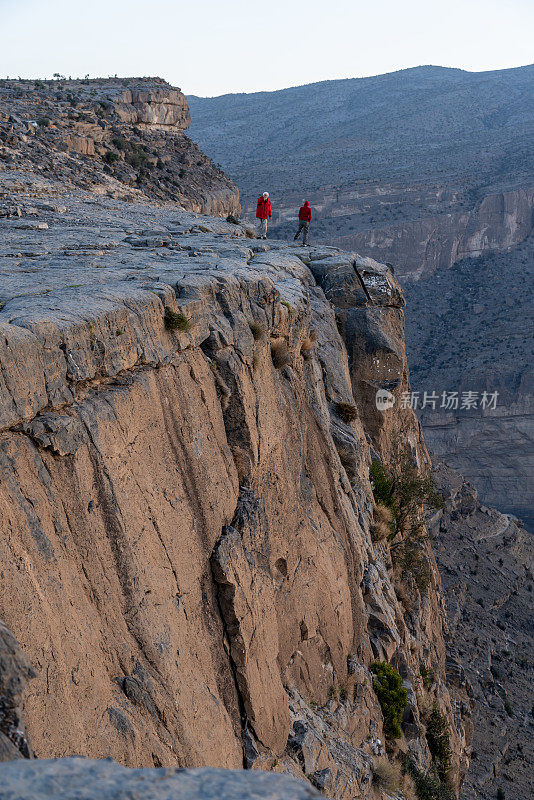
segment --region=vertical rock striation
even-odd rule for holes
[[[6,272],[0,314],[1,348],[0,516],[4,533],[0,545],[3,574],[0,611],[38,673],[25,699],[25,714],[36,756],[110,756],[127,766],[248,766],[306,777],[329,798],[373,797],[374,760],[384,752],[383,715],[373,689],[372,660],[388,660],[400,673],[408,696],[400,738],[388,746],[393,757],[408,753],[422,774],[433,762],[424,722],[433,703],[445,720],[451,744],[450,785],[457,791],[467,765],[471,713],[464,682],[448,682],[444,608],[432,551],[425,545],[430,584],[422,590],[396,572],[387,543],[372,541],[373,496],[369,479],[371,452],[387,461],[400,438],[423,467],[428,458],[414,414],[400,407],[400,393],[408,387],[401,291],[386,266],[334,248],[304,248],[251,241],[244,227],[175,209],[78,196],[66,198],[63,210],[45,212],[55,238],[13,219],[5,222],[8,252],[22,252],[44,239],[25,274],[18,256]],[[393,409],[377,411],[376,389],[387,389],[397,401]],[[53,194],[54,185],[32,179],[32,191]],[[422,666],[432,670],[432,686],[423,681]],[[74,218],[76,255],[70,254]]]

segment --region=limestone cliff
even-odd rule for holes
[[[190,123],[188,103],[182,92],[158,78],[144,78],[67,80],[63,78],[55,81],[0,81],[0,161],[16,169],[31,167],[44,176],[60,180],[64,186],[81,187],[107,196],[133,200],[147,198],[174,202],[189,210],[217,215],[240,214],[239,193],[236,187],[184,133]]]
[[[387,267],[336,248],[296,248],[284,242],[255,242],[244,227],[177,209],[76,193],[30,172],[0,172],[5,197],[22,215],[3,220],[0,331],[0,498],[2,579],[0,613],[38,673],[25,695],[24,713],[34,752],[40,758],[73,754],[113,758],[128,766],[190,765],[261,768],[305,777],[329,798],[379,797],[378,760],[384,753],[383,719],[369,667],[372,660],[389,661],[401,674],[407,694],[401,737],[388,745],[391,758],[408,751],[422,776],[432,764],[425,721],[434,706],[445,723],[451,747],[450,785],[457,790],[467,766],[471,723],[467,684],[450,685],[444,633],[447,626],[438,573],[429,544],[423,550],[430,581],[424,588],[395,569],[387,543],[372,539],[373,495],[369,479],[371,452],[387,460],[397,439],[423,468],[428,459],[416,418],[398,402],[408,383],[403,337],[403,295]],[[396,410],[376,410],[376,389],[387,388],[397,399]]]

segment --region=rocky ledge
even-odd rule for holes
[[[187,100],[180,90],[157,78],[105,79],[107,80],[0,81],[0,162],[12,168],[31,168],[43,176],[60,180],[66,186],[82,188],[107,196],[141,200],[146,197],[173,202],[193,211],[219,215],[238,214],[240,209],[238,188],[184,134],[190,122]],[[7,214],[0,201],[0,216]]]
[[[147,800],[308,800],[322,796],[310,785],[285,776],[268,774],[260,771],[251,772],[214,769],[127,769],[109,761],[98,761],[79,758],[35,762],[17,762],[2,767],[1,800],[56,800],[60,797],[64,800],[122,800],[126,797]]]

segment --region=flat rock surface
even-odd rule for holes
[[[74,757],[53,760],[13,762],[0,767],[0,800],[55,800],[60,797],[64,800],[159,800],[302,800],[321,797],[320,793],[309,785],[286,776],[256,771],[239,771],[216,769],[127,769],[110,760],[92,760]]]

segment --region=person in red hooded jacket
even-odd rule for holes
[[[312,210],[307,200],[299,210],[299,226],[297,232],[294,237],[295,242],[298,238],[303,230],[303,246],[307,245],[310,224],[312,216]]]
[[[258,238],[263,239],[267,239],[267,220],[272,217],[271,203],[270,201],[268,192],[264,192],[258,199],[257,205],[256,216],[259,222],[258,227]]]

